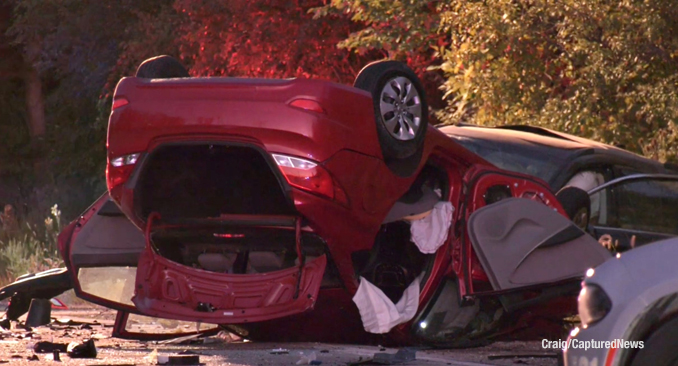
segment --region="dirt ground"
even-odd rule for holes
[[[369,346],[314,343],[258,343],[239,340],[235,341],[226,333],[204,339],[198,345],[194,339],[191,344],[174,344],[162,342],[124,340],[110,337],[116,312],[93,305],[77,304],[66,310],[52,310],[52,324],[34,328],[30,330],[22,329],[19,324],[13,324],[13,329],[0,332],[0,362],[15,365],[32,365],[56,362],[52,353],[36,353],[34,349],[37,343],[45,341],[64,344],[93,339],[97,350],[96,358],[74,359],[63,353],[59,354],[60,363],[71,365],[154,365],[163,360],[163,356],[176,356],[184,353],[184,357],[197,356],[201,365],[255,366],[311,364],[330,365],[348,365],[373,359],[375,353],[396,353],[397,349]],[[448,365],[526,365],[549,366],[558,364],[555,351],[541,349],[541,341],[527,342],[498,342],[487,347],[459,350],[416,350],[416,359],[400,365],[425,365],[429,366]]]

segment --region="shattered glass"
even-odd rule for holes
[[[129,314],[125,326],[125,331],[138,334],[178,334],[209,331],[217,328],[218,326],[214,324],[200,323],[152,317],[134,314]]]
[[[78,278],[82,291],[93,296],[103,299],[127,305],[134,306],[131,299],[134,294],[134,287],[137,269],[136,267],[102,267],[98,268],[80,268],[78,272]]]

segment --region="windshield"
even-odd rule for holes
[[[543,145],[519,143],[521,144],[502,141],[478,139],[462,136],[449,135],[455,140],[465,147],[501,169],[535,176],[549,183],[564,163],[563,152],[559,149]]]

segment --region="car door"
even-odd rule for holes
[[[619,178],[593,189],[588,192],[591,199],[590,231],[595,238],[619,252],[662,239],[678,235],[678,176],[672,175],[659,175],[638,174]]]
[[[126,218],[107,194],[104,194],[77,219],[65,228],[59,235],[59,247],[73,281],[76,294],[83,299],[110,308],[131,311],[137,311],[131,300],[134,290],[137,263],[145,243],[143,233]]]
[[[107,194],[104,194],[77,219],[68,225],[59,235],[59,247],[72,280],[74,290],[78,297],[96,304],[118,310],[118,314],[113,334],[120,337],[127,338],[160,339],[188,334],[212,332],[218,329],[218,325],[201,323],[191,327],[188,322],[164,322],[160,319],[143,316],[132,302],[139,258],[145,247],[145,241],[143,233],[127,219]],[[135,330],[142,321],[144,322],[143,333]]]
[[[543,183],[523,176],[500,172],[485,171],[470,180],[469,204],[467,208],[469,214],[467,227],[470,244],[495,291],[513,290],[524,287],[547,284],[582,277],[588,268],[594,267],[611,257],[610,253],[570,221],[550,189]]]

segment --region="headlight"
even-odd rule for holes
[[[584,328],[604,318],[610,310],[612,305],[611,301],[603,289],[596,285],[592,284],[584,284],[580,292],[578,299],[578,311],[582,327]]]

